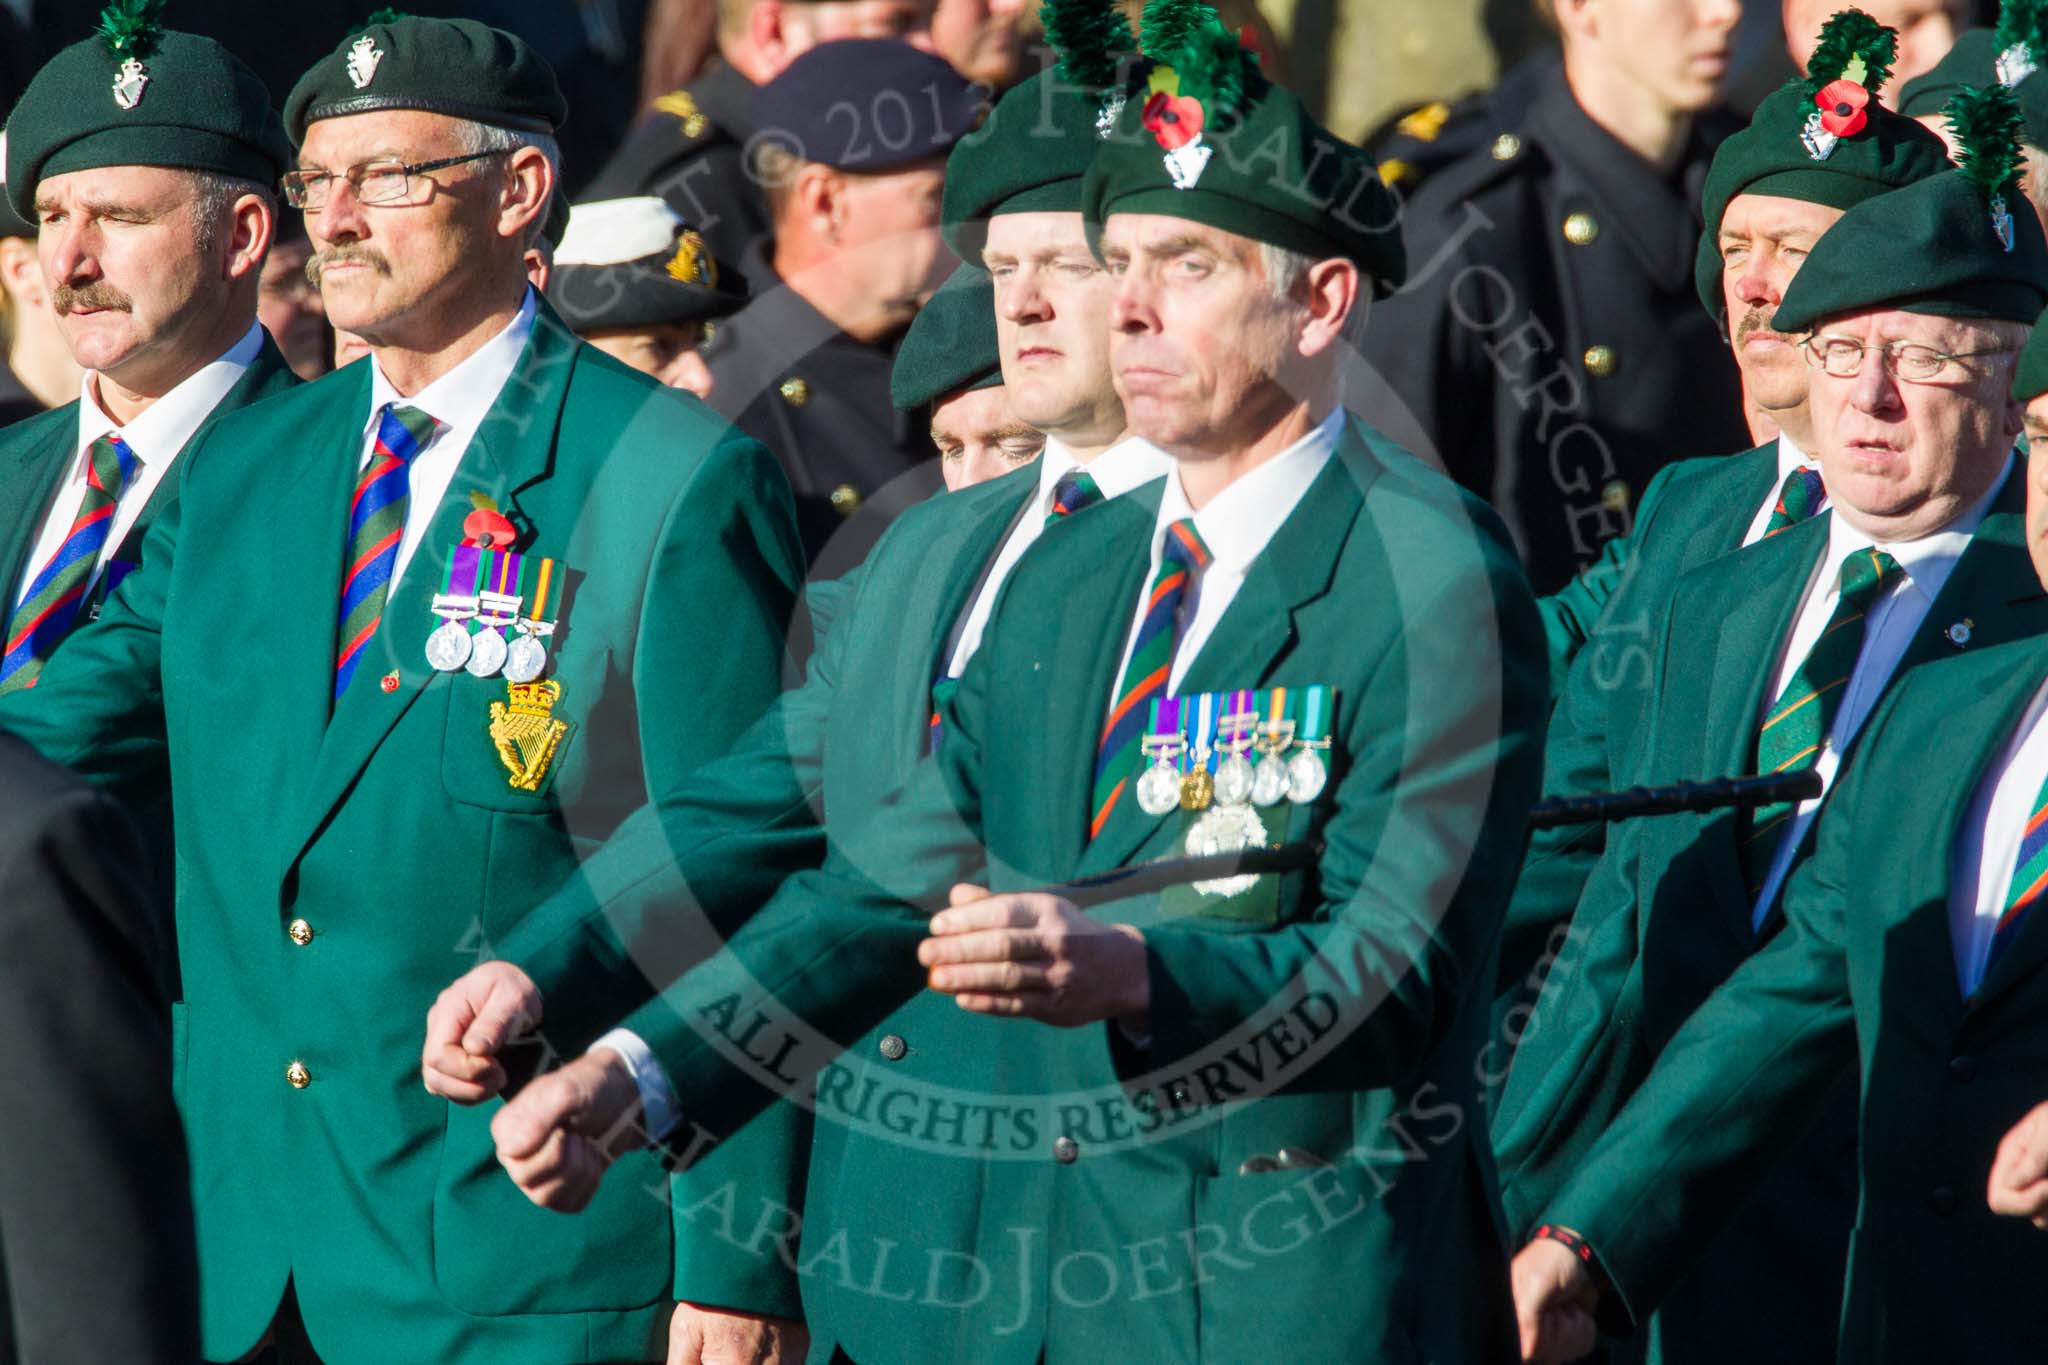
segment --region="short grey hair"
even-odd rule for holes
[[[542,204],[541,211],[530,224],[521,249],[531,249],[540,242],[554,194],[560,193],[562,160],[558,141],[552,135],[525,132],[465,119],[459,123],[456,136],[460,152],[467,154],[510,152],[527,147],[538,149],[547,160],[553,173],[554,186],[549,201]]]
[[[211,254],[219,246],[227,215],[233,204],[244,196],[253,195],[261,199],[270,209],[274,219],[277,209],[277,194],[275,188],[262,182],[211,171],[190,171],[194,192],[192,205],[198,249],[203,254]]]
[[[1284,305],[1306,306],[1296,297],[1310,269],[1319,258],[1261,241],[1259,248],[1265,278],[1273,298]],[[1356,345],[1368,310],[1364,305],[1371,292],[1371,279],[1362,273],[1360,303],[1347,317],[1340,334],[1346,342]]]

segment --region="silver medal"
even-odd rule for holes
[[[1255,783],[1254,765],[1241,753],[1231,753],[1220,761],[1214,776],[1214,799],[1222,805],[1243,805],[1251,797]]]
[[[1167,814],[1179,804],[1181,781],[1175,765],[1163,755],[1140,775],[1136,787],[1136,797],[1141,810],[1149,816],[1157,817]]]
[[[1255,767],[1251,791],[1251,800],[1255,806],[1270,807],[1287,798],[1290,788],[1289,765],[1275,753],[1268,752]]]
[[[1317,750],[1303,747],[1288,760],[1288,781],[1290,798],[1297,803],[1311,803],[1323,790],[1327,780],[1327,770]]]
[[[497,674],[506,662],[508,648],[503,635],[495,629],[485,629],[472,637],[472,651],[465,666],[468,672],[479,678],[489,677]]]
[[[472,645],[470,632],[457,621],[446,621],[431,633],[426,644],[426,659],[436,671],[451,672],[461,668],[471,655]]]
[[[538,679],[547,667],[547,652],[539,638],[531,634],[521,634],[510,642],[503,667],[504,675],[510,682],[523,684]]]

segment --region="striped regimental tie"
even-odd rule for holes
[[[1840,568],[1838,602],[1824,629],[1772,707],[1756,738],[1758,773],[1791,772],[1813,767],[1828,737],[1865,639],[1867,612],[1874,601],[1898,581],[1903,571],[1892,557],[1870,547],[1847,555]],[[1761,890],[1775,855],[1779,838],[1796,808],[1795,802],[1777,802],[1754,810],[1741,848],[1746,878],[1752,896]]]
[[[1045,518],[1044,524],[1048,526],[1072,514],[1102,501],[1103,496],[1097,484],[1085,470],[1073,469],[1060,476],[1054,485],[1052,505]]]
[[[71,528],[61,544],[32,580],[8,622],[4,655],[0,655],[0,694],[33,686],[49,655],[76,624],[113,523],[120,494],[138,462],[133,450],[118,436],[110,434],[95,441],[90,449],[85,490]]]
[[[418,409],[391,405],[380,418],[373,453],[356,486],[351,505],[348,540],[340,602],[334,696],[338,700],[346,690],[365,646],[375,635],[387,597],[405,527],[409,497],[409,466],[433,437],[436,420]]]
[[[1150,702],[1166,695],[1180,629],[1180,610],[1197,576],[1213,559],[1190,517],[1169,524],[1164,538],[1160,565],[1144,599],[1144,614],[1103,729],[1095,771],[1089,838],[1097,837],[1136,771]]]
[[[2010,945],[2027,914],[2048,887],[2048,785],[2044,785],[2036,800],[2024,831],[2014,872],[2007,893],[2005,907],[1996,926],[1979,983],[1988,976],[2001,955]]]

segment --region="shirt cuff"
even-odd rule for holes
[[[642,1123],[651,1143],[660,1143],[677,1127],[680,1120],[679,1104],[671,1082],[664,1068],[641,1038],[630,1030],[621,1028],[611,1030],[591,1044],[591,1049],[608,1048],[623,1060],[637,1087],[642,1105]]]

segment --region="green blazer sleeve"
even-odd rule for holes
[[[1858,1060],[1845,948],[1846,884],[1859,850],[1858,829],[1882,818],[1882,807],[1865,804],[1858,779],[1870,765],[1852,762],[1819,821],[1817,851],[1791,880],[1784,900],[1787,928],[1736,972],[1678,1032],[1644,1085],[1540,1217],[1580,1232],[1594,1248],[1629,1320],[1641,1323],[1698,1249],[1708,1246],[1727,1216],[1772,1168],[1791,1139],[1827,1109],[1817,1098],[1852,1077]],[[1890,702],[1871,721],[1872,733],[1881,733]],[[1888,794],[1878,789],[1870,797],[1881,804]]]
[[[1583,645],[1589,640],[1598,618],[1626,573],[1633,556],[1637,536],[1649,527],[1675,466],[1667,465],[1652,478],[1637,508],[1630,531],[1605,542],[1598,558],[1558,591],[1538,599],[1549,655],[1549,669],[1553,699],[1563,699],[1568,672]]]

